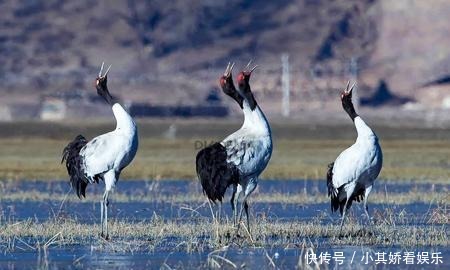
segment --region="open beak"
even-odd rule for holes
[[[111,65],[109,65],[109,66],[105,73],[102,75],[103,70],[104,66],[104,62],[102,62],[101,68],[98,75],[97,84],[99,83],[99,79],[104,78],[106,77],[111,67]]]
[[[259,66],[257,65],[256,65],[252,68],[250,70],[250,66],[253,60],[251,59],[245,67],[244,70],[246,73],[250,74]]]
[[[355,81],[349,89],[350,83],[350,81],[348,81],[345,92],[346,96],[347,95],[351,94],[356,84],[356,83]]]
[[[224,77],[228,77],[230,76],[235,63],[233,62],[234,63],[229,62],[224,73]]]

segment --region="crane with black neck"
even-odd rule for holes
[[[343,108],[352,120],[355,126],[357,133],[357,138],[355,143],[340,154],[334,162],[328,165],[327,179],[328,195],[331,199],[331,208],[332,212],[340,210],[342,217],[339,234],[341,233],[347,211],[351,206],[353,201],[364,201],[364,211],[370,223],[367,201],[373,185],[381,170],[383,158],[382,152],[378,137],[356,112],[352,102],[352,93],[354,86],[350,87],[349,81],[346,88],[341,94],[341,100]]]
[[[108,225],[108,216],[109,194],[116,184],[123,169],[130,164],[136,154],[138,147],[138,134],[137,127],[134,121],[127,111],[111,96],[107,84],[107,76],[111,66],[107,70],[102,76],[104,64],[103,62],[99,74],[95,81],[95,85],[98,95],[104,99],[111,108],[116,121],[116,127],[113,131],[97,136],[88,142],[84,136],[79,135],[63,149],[63,153],[62,162],[66,162],[67,171],[70,177],[70,183],[79,198],[85,197],[86,188],[88,184],[97,183],[101,180],[105,183],[105,189],[101,203],[101,225],[102,227],[101,236],[109,240]]]
[[[233,221],[238,230],[241,222],[244,211],[247,219],[247,228],[250,233],[249,210],[248,199],[257,186],[259,176],[264,170],[268,164],[272,153],[272,136],[270,126],[264,114],[256,101],[249,84],[250,77],[256,66],[250,69],[250,62],[237,76],[239,91],[234,85],[231,74],[233,66],[228,65],[225,73],[220,79],[220,84],[224,93],[228,95],[238,103],[244,114],[244,121],[240,129],[228,136],[220,142],[215,143],[199,151],[196,158],[196,170],[204,192],[210,200],[214,202],[218,200],[221,202],[228,187],[233,186],[233,191],[232,196],[230,201],[233,212]],[[237,209],[239,197],[243,197],[239,214],[239,219]]]

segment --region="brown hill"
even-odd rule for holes
[[[237,61],[239,66],[253,58],[260,67],[254,78],[254,88],[261,101],[271,111],[278,112],[280,105],[280,54],[289,52],[291,65],[291,94],[293,110],[301,108],[340,108],[336,101],[336,92],[349,77],[349,61],[356,58],[360,82],[359,95],[371,97],[381,79],[385,80],[393,92],[406,97],[417,98],[415,89],[448,73],[449,52],[447,39],[450,5],[444,0],[434,1],[432,6],[423,2],[372,0],[361,1],[291,0],[269,1],[245,0],[215,1],[160,1],[95,1],[89,0],[13,1],[0,1],[0,90],[3,94],[2,104],[24,103],[31,104],[39,102],[42,95],[81,91],[93,91],[92,82],[102,61],[112,64],[111,87],[122,99],[159,104],[197,104],[202,102],[211,90],[216,88],[216,81],[228,61]]]

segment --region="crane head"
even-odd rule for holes
[[[96,79],[95,85],[97,92],[98,95],[105,99],[105,101],[109,104],[111,104],[113,98],[109,92],[107,85],[107,75],[111,67],[111,64],[108,68],[104,74],[102,74],[104,66],[104,62],[103,62],[99,73]]]
[[[257,104],[250,87],[249,81],[252,73],[256,68],[256,64],[253,68],[250,68],[251,62],[253,61],[250,61],[244,69],[239,73],[237,78],[238,82],[239,90],[241,94],[247,101],[249,105],[251,110],[253,110],[256,108]]]
[[[341,94],[341,100],[343,109],[344,109],[351,118],[354,122],[354,120],[357,115],[352,100],[352,92],[354,88],[355,84],[355,82],[350,88],[350,80],[347,84],[346,88]]]
[[[232,70],[234,66],[234,63],[231,63],[229,62],[224,73],[219,80],[219,83],[224,93],[229,95],[230,94],[235,91],[236,91],[234,85],[232,77]]]
[[[350,86],[350,81],[348,81],[346,88],[342,93],[341,91],[341,99],[344,103],[345,100],[349,100],[351,103],[352,96],[352,92],[354,88],[356,83],[353,83],[351,87]]]
[[[245,85],[249,83],[249,80],[252,73],[257,67],[257,65],[256,65],[252,68],[250,68],[250,66],[252,62],[252,60],[249,61],[249,62],[243,70],[239,73],[237,78],[238,84],[240,87],[241,88]]]
[[[102,62],[101,68],[99,73],[96,79],[95,84],[97,91],[101,91],[101,89],[107,89],[107,75],[111,67],[111,64],[108,68],[104,74],[102,75],[103,70],[104,66],[104,62]]]

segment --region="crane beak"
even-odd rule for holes
[[[348,94],[351,94],[356,84],[357,83],[353,83],[349,90],[348,89]]]
[[[244,70],[245,73],[250,74],[259,66],[257,65],[256,65],[252,68],[250,68],[251,62],[252,64],[253,59],[251,59],[248,63],[243,70]]]
[[[233,62],[234,63],[229,62],[224,73],[224,77],[229,77],[231,75],[233,67],[234,67],[235,63]]]
[[[344,92],[346,95],[347,95],[351,94],[356,84],[356,82],[353,83],[351,87],[350,86],[350,81],[348,81],[346,88]]]
[[[102,62],[101,68],[98,75],[98,78],[102,78],[106,77],[109,71],[110,71],[111,65],[109,65],[109,66],[105,73],[102,75],[103,70],[104,66],[104,62]],[[98,85],[98,81],[97,79],[97,83]]]
[[[244,70],[248,70],[250,66],[251,62],[252,64],[253,59],[250,59],[250,60],[246,66],[245,66]]]
[[[104,62],[102,62],[101,68],[99,72],[98,77],[102,77],[101,76],[104,66]]]

